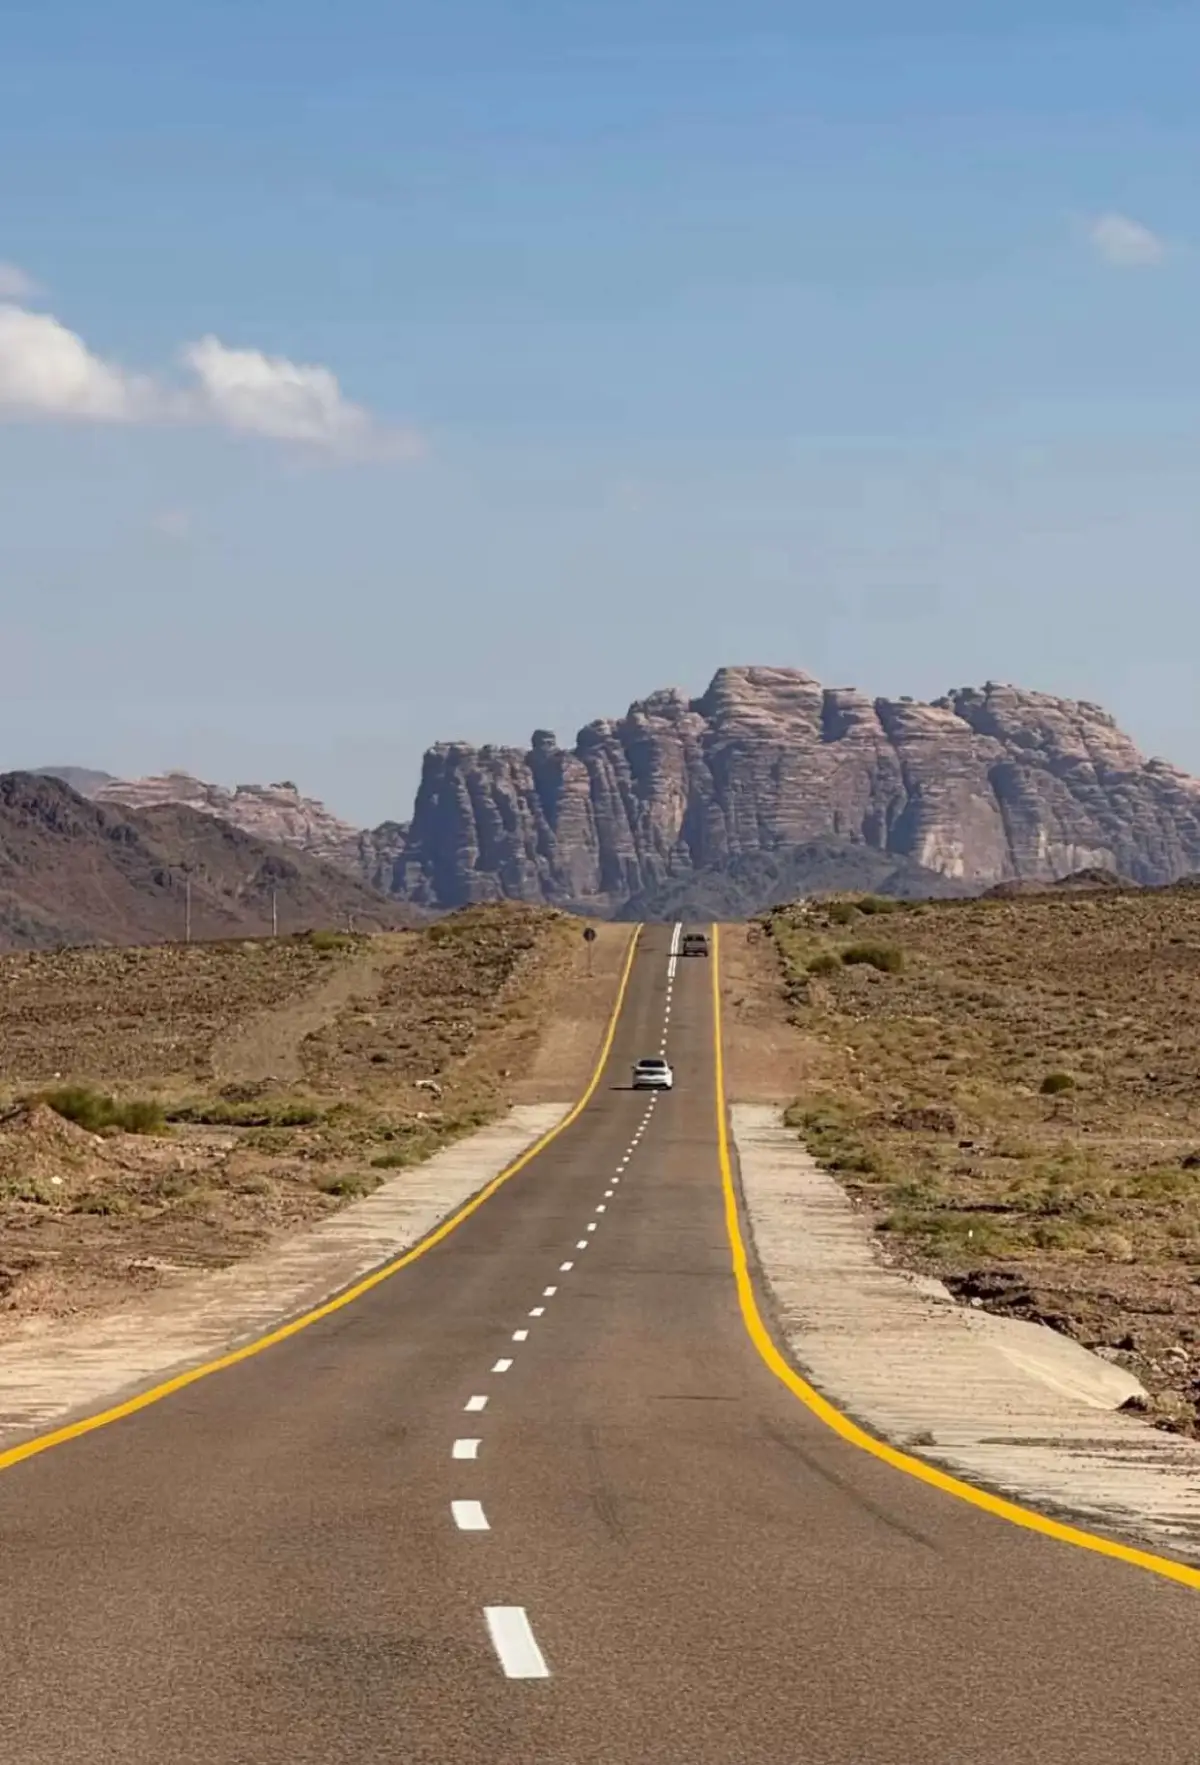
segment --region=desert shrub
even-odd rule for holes
[[[843,949],[842,960],[846,965],[866,965],[884,973],[895,973],[900,971],[903,965],[902,952],[894,946],[874,943],[858,943]]]
[[[172,1106],[167,1113],[170,1120],[195,1124],[256,1128],[290,1128],[314,1125],[323,1119],[323,1110],[310,1103],[284,1099],[237,1102],[215,1099],[208,1099]]]
[[[316,1178],[314,1186],[323,1193],[343,1199],[361,1198],[372,1193],[378,1186],[381,1179],[369,1173],[362,1172],[354,1173],[323,1173]]]
[[[1051,1096],[1060,1095],[1075,1088],[1075,1080],[1072,1075],[1064,1071],[1053,1071],[1046,1074],[1041,1083],[1040,1090],[1042,1095]]]
[[[323,954],[328,954],[355,949],[361,940],[359,935],[331,930],[315,930],[305,935],[305,940],[311,948]]]
[[[842,965],[841,958],[834,952],[822,952],[811,959],[807,964],[807,973],[818,976],[828,975],[838,971]]]
[[[39,1094],[35,1101],[45,1104],[62,1117],[93,1133],[117,1130],[135,1134],[157,1134],[165,1131],[166,1119],[162,1106],[149,1099],[119,1100],[110,1095],[82,1086],[69,1086],[50,1090]]]

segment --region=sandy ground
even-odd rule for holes
[[[726,1052],[726,1082],[729,1101],[751,1103],[790,1102],[809,1088],[819,1087],[831,1063],[829,1053],[814,1039],[806,1037],[788,1022],[774,945],[753,926],[731,924],[720,927],[721,990]]]
[[[605,1031],[634,928],[626,924],[595,923],[596,937],[589,960],[582,922],[565,966],[553,977],[539,1004],[545,1017],[540,1043],[527,1074],[513,1083],[512,1094],[515,1103],[533,1103],[575,1100],[588,1084]]]
[[[362,954],[337,964],[328,978],[294,1000],[258,1011],[218,1038],[211,1055],[214,1078],[219,1083],[250,1083],[268,1081],[299,1080],[304,1076],[301,1049],[305,1039],[330,1025],[352,1001],[361,1001],[364,1008],[375,997],[389,968],[401,960],[404,950],[413,940],[412,935],[392,934],[375,937]]]
[[[599,927],[590,977],[581,923],[542,910],[500,907],[453,916],[426,931],[359,939],[285,940],[115,951],[65,951],[0,961],[0,1339],[9,1339],[30,1318],[48,1324],[139,1305],[198,1272],[225,1269],[337,1212],[517,1105],[570,1103],[587,1082],[612,1001],[630,928]],[[87,1099],[159,1107],[158,1126],[136,1133],[62,1114],[42,1101],[68,1082]]]

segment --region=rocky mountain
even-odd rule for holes
[[[359,830],[335,816],[318,800],[302,795],[296,785],[289,781],[266,785],[244,784],[230,789],[198,779],[184,772],[176,771],[137,779],[109,778],[87,794],[96,802],[140,809],[178,804],[221,819],[258,838],[297,848],[321,859],[353,867],[359,863]]]
[[[958,689],[931,703],[868,697],[852,688],[828,688],[798,669],[722,668],[698,699],[666,689],[632,705],[624,718],[591,722],[565,750],[548,730],[535,731],[528,749],[441,742],[427,751],[412,820],[357,830],[289,783],[226,789],[177,772],[131,782],[92,774],[88,791],[99,806],[147,811],[175,804],[340,868],[373,889],[429,909],[501,898],[550,903],[598,916],[745,915],[805,892],[855,888],[900,895],[943,895],[1054,881],[1084,870],[1106,870],[1140,883],[1164,883],[1200,869],[1200,783],[1160,759],[1145,759],[1100,706],[997,684]]]
[[[59,779],[83,797],[92,797],[105,785],[113,781],[113,775],[101,770],[77,766],[59,766],[34,769],[35,775]]]
[[[379,882],[406,899],[442,907],[501,897],[550,902],[595,913],[621,914],[658,904],[679,912],[742,867],[747,886],[733,891],[748,912],[762,905],[764,855],[794,892],[812,886],[803,852],[817,842],[826,874],[831,856],[889,859],[895,892],[963,892],[1011,879],[1047,879],[1098,866],[1145,883],[1163,882],[1200,868],[1200,783],[1160,759],[1146,760],[1101,707],[998,684],[959,689],[931,703],[870,698],[852,688],[829,688],[797,669],[731,667],[720,670],[700,698],[667,689],[633,705],[624,718],[586,725],[570,750],[539,729],[526,749],[439,742],[427,752],[411,825],[391,861],[377,866]]]
[[[64,943],[133,943],[182,938],[190,877],[192,934],[196,939],[269,933],[274,895],[280,933],[353,924],[362,931],[411,922],[412,912],[334,865],[249,835],[221,818],[176,803],[134,811],[113,803],[87,800],[57,778],[25,773],[0,774],[0,949],[41,947]]]

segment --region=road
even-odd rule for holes
[[[23,1765],[691,1765],[1193,1765],[1200,1755],[1196,1678],[1200,1595],[1156,1576],[1022,1530],[883,1465],[826,1430],[767,1369],[747,1335],[735,1293],[719,1175],[711,964],[680,960],[667,1014],[669,926],[642,935],[608,1065],[587,1109],[536,1159],[426,1255],[342,1311],[231,1369],[1,1474],[3,1758]],[[625,1088],[632,1059],[659,1051],[665,1031],[678,1088],[654,1102]]]

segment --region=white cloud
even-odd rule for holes
[[[298,363],[251,349],[228,348],[212,335],[184,348],[181,356],[199,383],[193,397],[199,412],[233,430],[355,455],[400,450],[414,438],[384,434],[365,409],[345,398],[334,374],[325,367]]]
[[[155,416],[160,398],[153,384],[91,354],[81,338],[50,315],[34,313],[13,304],[0,304],[0,412],[23,417],[42,417],[111,422],[141,421]]]
[[[1120,213],[1110,212],[1096,217],[1089,226],[1089,236],[1092,244],[1102,259],[1110,265],[1123,268],[1149,267],[1162,263],[1167,253],[1166,242],[1146,226]]]
[[[346,457],[410,458],[421,449],[418,436],[379,424],[367,410],[345,398],[334,374],[325,367],[297,363],[252,349],[229,348],[212,335],[184,347],[179,356],[192,379],[180,386],[130,371],[93,353],[82,339],[55,318],[9,302],[0,304],[0,418],[122,423],[208,425],[298,445],[309,450]]]
[[[19,300],[34,297],[39,291],[38,286],[32,277],[15,263],[0,261],[0,299],[11,300]]]

